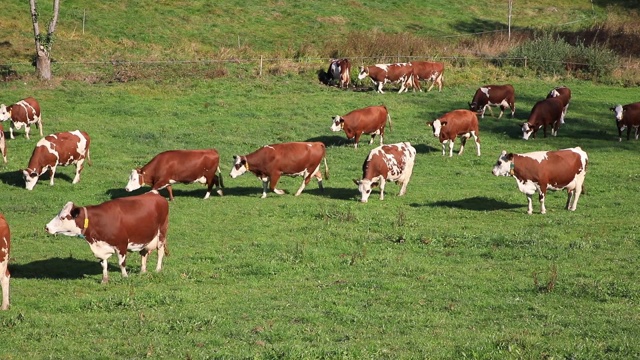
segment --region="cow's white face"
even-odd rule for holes
[[[243,174],[248,170],[247,167],[246,159],[244,159],[240,156],[235,155],[237,156],[234,156],[234,165],[233,165],[231,170],[230,175],[233,179]]]
[[[10,119],[10,115],[9,112],[8,112],[5,104],[1,104],[0,107],[0,121],[5,121]]]
[[[139,189],[144,184],[142,181],[142,176],[140,176],[139,171],[140,170],[134,169],[131,173],[129,177],[128,182],[125,188],[126,191],[129,192]]]
[[[367,179],[363,179],[361,180],[354,180],[361,194],[361,200],[359,200],[363,203],[367,203],[373,187],[377,186],[378,182]]]
[[[76,225],[75,219],[79,214],[79,208],[74,208],[74,204],[72,202],[68,202],[62,209],[57,216],[56,216],[45,226],[45,230],[50,234],[61,234],[69,236],[77,236],[82,233],[82,229]]]
[[[527,141],[533,132],[533,127],[531,126],[526,122],[522,125],[523,139]]]
[[[342,116],[337,115],[333,118],[332,122],[332,126],[330,128],[332,131],[337,132],[342,130],[344,122],[344,119],[340,117]]]
[[[510,153],[509,156],[504,149],[498,159],[496,164],[494,166],[492,171],[493,175],[498,176],[512,176],[511,172],[513,168],[513,157]]]
[[[624,113],[622,105],[616,105],[616,107],[612,109],[614,111],[616,120],[620,121],[623,117],[623,113]]]
[[[368,76],[368,69],[362,66],[361,65],[358,77],[358,79],[362,80]]]
[[[439,137],[442,126],[441,120],[437,119],[430,124],[433,129],[433,133],[434,137]]]
[[[39,175],[35,170],[31,169],[25,169],[21,172],[23,173],[23,178],[25,182],[25,188],[28,190],[33,190],[33,189],[37,183],[39,178]]]

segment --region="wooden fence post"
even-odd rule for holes
[[[263,62],[263,57],[261,54],[260,59],[259,72],[259,76],[262,76]]]

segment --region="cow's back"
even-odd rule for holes
[[[118,198],[94,206],[88,207],[90,216],[89,221],[93,228],[101,229],[102,240],[109,242],[124,238],[128,238],[130,243],[146,243],[157,235],[160,228],[167,225],[169,209],[168,201],[162,196],[152,192],[134,196]]]
[[[58,133],[45,137],[50,143],[54,144],[56,150],[59,158],[58,162],[62,164],[73,163],[85,158],[90,145],[90,137],[86,132],[77,130],[75,131]]]
[[[634,103],[628,104],[623,106],[624,111],[622,120],[625,125],[630,126],[636,126],[640,125],[640,102]]]
[[[0,263],[2,263],[9,260],[10,244],[10,230],[7,222],[3,214],[0,213]]]
[[[459,110],[454,110],[445,114],[441,117],[439,119],[444,125],[441,131],[441,138],[443,133],[448,135],[449,139],[454,138],[458,135],[473,131],[478,132],[479,128],[478,119],[476,113],[472,111],[464,109],[457,109]]]
[[[560,120],[564,106],[562,100],[556,97],[554,98],[548,98],[538,101],[533,107],[529,117],[528,123],[532,125],[552,124],[553,123]]]
[[[372,106],[352,111],[342,117],[344,120],[344,127],[350,129],[359,130],[365,133],[373,132],[385,126],[388,116],[388,111],[385,105],[378,106]]]
[[[180,178],[186,170],[194,170],[201,176],[203,169],[215,172],[219,165],[219,153],[214,149],[200,149],[196,150],[171,150],[159,153],[141,169],[146,174],[151,174],[156,177],[161,176],[173,179]]]
[[[11,106],[12,120],[19,122],[26,122],[40,116],[41,114],[40,106],[36,99],[32,97],[28,97],[24,99]]]
[[[277,171],[287,174],[293,174],[302,172],[308,168],[317,166],[325,155],[325,145],[321,142],[289,142],[267,145],[257,150],[248,156],[257,159],[261,167],[265,168],[267,173],[271,173]]]

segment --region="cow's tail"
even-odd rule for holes
[[[86,157],[88,165],[92,166],[92,162],[90,156],[90,149],[87,149],[87,152]]]
[[[326,154],[323,158],[324,159],[325,171],[324,176],[325,174],[325,179],[328,180],[329,178],[329,171],[326,158]]]
[[[223,179],[223,178],[220,167],[218,165],[217,169],[219,184],[220,188],[224,188]]]
[[[391,118],[389,113],[387,113],[387,122],[389,126],[389,130],[391,133],[392,127]]]

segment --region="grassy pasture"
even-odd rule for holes
[[[471,142],[462,156],[445,157],[424,123],[445,112],[466,106],[478,84],[446,86],[442,92],[404,94],[344,91],[319,85],[312,75],[172,83],[86,84],[65,81],[55,88],[24,82],[1,83],[3,103],[31,95],[41,100],[45,133],[81,129],[92,135],[92,166],[86,168],[79,184],[72,185],[73,169],[60,168],[53,188],[44,177],[32,192],[25,191],[18,171],[25,166],[38,136],[27,142],[22,131],[9,144],[9,162],[0,173],[0,185],[4,195],[0,207],[12,227],[12,309],[0,314],[3,337],[0,358],[426,358],[636,358],[640,355],[637,260],[640,255],[635,195],[640,189],[639,142],[618,142],[610,105],[638,101],[632,91],[582,82],[567,82],[574,94],[566,122],[555,138],[520,141],[519,124],[527,118],[530,108],[556,84],[538,80],[513,80],[517,92],[516,119],[486,116],[481,122],[482,157],[476,157]],[[202,200],[205,190],[200,185],[175,185],[176,201],[170,204],[169,255],[162,273],[139,274],[139,255],[128,257],[129,278],[122,278],[112,259],[110,284],[100,285],[101,268],[82,239],[47,236],[42,227],[70,200],[80,204],[92,204],[127,195],[123,190],[129,171],[166,149],[216,147],[221,154],[226,196]],[[410,141],[419,152],[407,196],[397,197],[398,186],[389,183],[384,202],[374,192],[368,204],[360,204],[353,180],[361,175],[361,164],[371,148],[364,140],[356,152],[341,133],[330,133],[330,117],[380,102],[388,106],[393,124],[385,142]],[[532,217],[526,214],[526,200],[511,178],[495,178],[489,172],[501,150],[523,152],[580,145],[591,157],[585,187],[576,212],[562,210],[567,193],[548,193],[546,215],[540,215],[536,200]],[[233,154],[245,154],[268,143],[317,139],[326,143],[330,175],[323,194],[312,181],[300,197],[293,197],[301,178],[281,178],[280,186],[288,194],[260,199],[261,185],[251,173],[234,180],[228,177]]]

